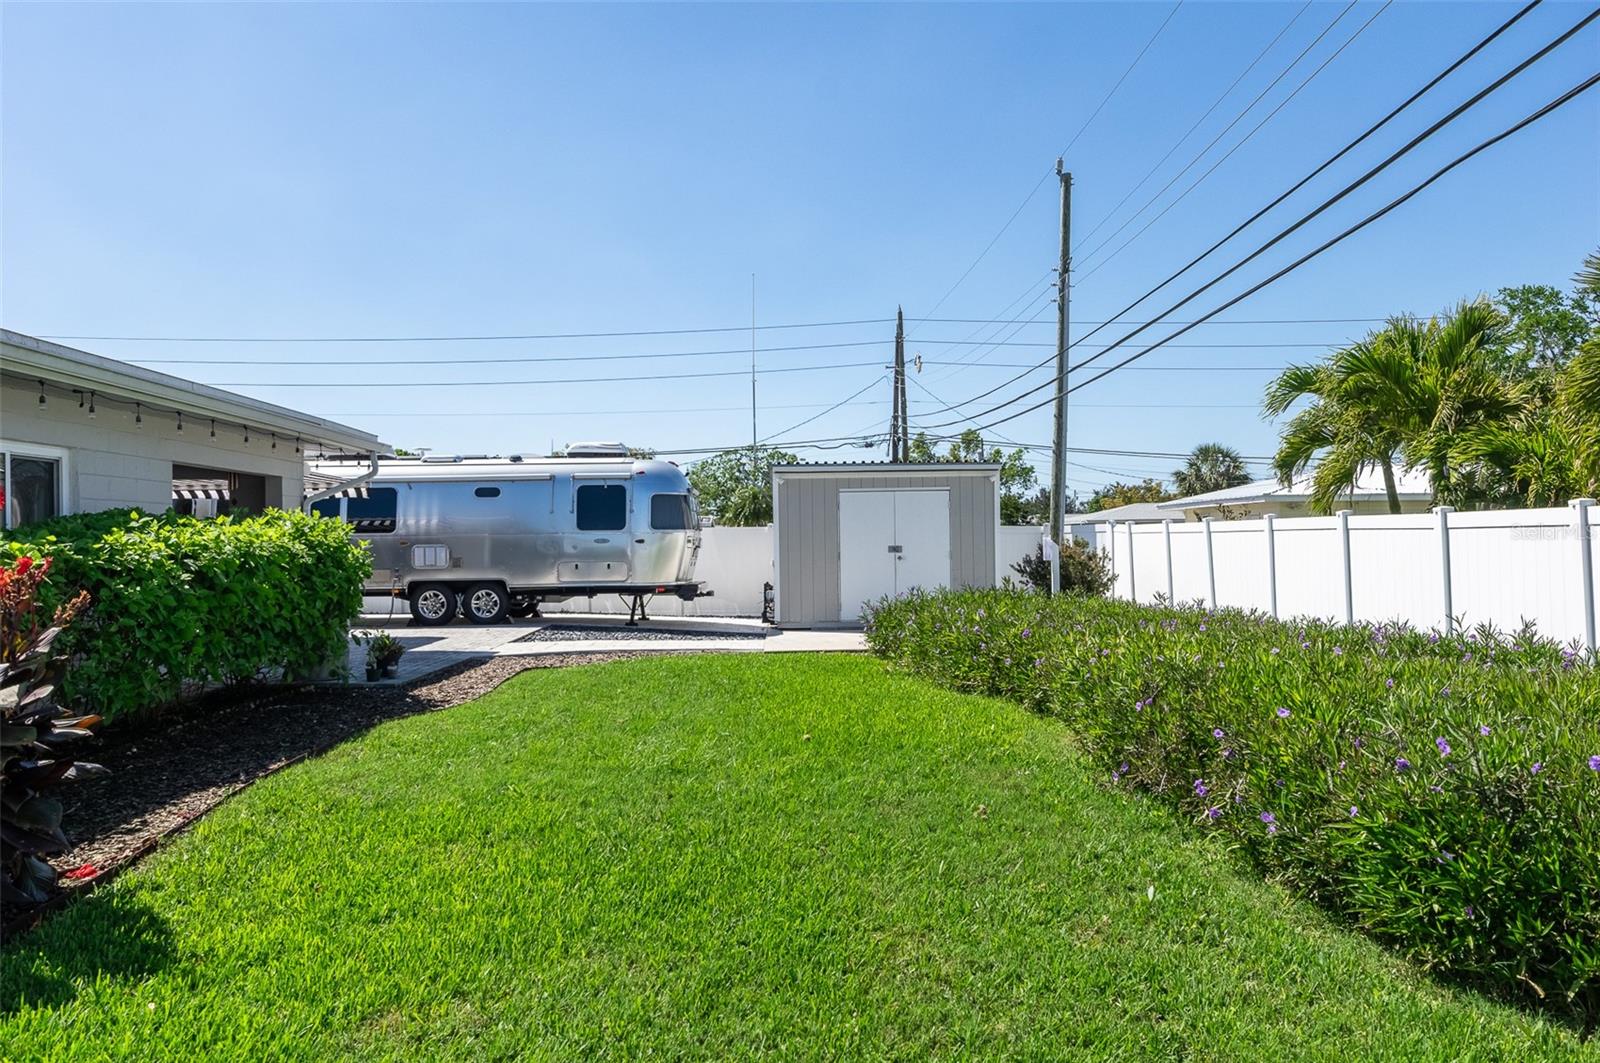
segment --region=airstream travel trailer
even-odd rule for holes
[[[433,457],[382,460],[365,482],[352,483],[371,470],[365,463],[314,462],[310,478],[329,485],[352,484],[326,497],[308,496],[310,511],[349,522],[354,536],[371,544],[373,569],[366,591],[405,598],[418,624],[446,624],[460,612],[471,622],[485,624],[535,613],[540,602],[615,593],[630,599],[641,618],[646,597],[666,593],[688,599],[706,594],[692,578],[701,539],[695,500],[683,471],[668,461],[633,459],[620,444],[575,445],[561,458]]]

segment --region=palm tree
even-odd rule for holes
[[[1583,266],[1574,278],[1574,282],[1578,289],[1593,295],[1600,295],[1600,249],[1585,256]]]
[[[1395,468],[1423,468],[1429,473],[1435,498],[1450,494],[1452,453],[1462,434],[1482,425],[1506,424],[1527,405],[1524,397],[1494,372],[1490,356],[1499,341],[1505,319],[1487,301],[1460,304],[1444,321],[1403,316],[1390,319],[1386,326],[1313,366],[1292,366],[1267,386],[1263,412],[1269,417],[1281,416],[1301,397],[1313,401],[1285,425],[1274,461],[1275,470],[1285,484],[1304,473],[1313,461],[1311,505],[1316,512],[1331,513],[1339,495],[1351,491],[1363,471],[1376,467],[1382,470],[1390,512],[1400,512]]]
[[[1250,478],[1242,456],[1235,450],[1219,443],[1203,443],[1194,448],[1182,467],[1174,472],[1173,480],[1180,495],[1194,495],[1240,485],[1248,482]]]

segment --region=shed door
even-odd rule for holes
[[[920,587],[928,590],[950,584],[949,497],[948,490],[846,490],[840,492],[840,620],[849,622],[860,618],[862,604]]]

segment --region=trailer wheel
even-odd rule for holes
[[[413,590],[410,596],[410,608],[414,621],[420,625],[432,626],[449,624],[455,617],[458,606],[457,595],[453,589],[443,584],[425,584]]]
[[[481,583],[468,587],[463,597],[464,611],[469,621],[475,624],[486,625],[500,623],[506,618],[509,602],[507,592],[498,585],[491,583]]]

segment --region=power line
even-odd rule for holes
[[[1030,190],[994,236],[965,270],[928,311],[930,315],[937,311],[972,273],[1016,220],[1054,171],[1048,169]],[[1124,83],[1165,29],[1182,5],[1183,0],[1178,0],[1163,21],[1071,139],[1060,155],[1064,156],[1082,135]]]
[[[1600,72],[1593,75],[1504,131],[1484,141],[1454,159],[1407,192],[1255,285],[1216,308],[1212,313],[1219,313],[1240,302],[1393,211],[1453,170],[1494,145],[1506,139],[1574,99],[1600,82]],[[1076,391],[1105,377],[1158,348],[1165,342],[1191,329],[1193,325],[1185,327],[1086,380],[1072,386],[1068,391]],[[1054,401],[1053,396],[1018,412],[979,427],[980,431],[1024,415]]]
[[[52,340],[193,343],[390,343],[467,342],[607,338],[748,332],[752,326],[744,324],[737,326],[646,330],[527,334],[375,336],[328,336],[316,337],[294,336],[265,337],[255,336],[149,336],[37,334],[39,338]],[[872,318],[757,326],[757,331],[848,326],[892,323],[894,319]]]
[[[1171,157],[1255,68],[1310,8],[1315,0],[1307,0],[1304,4],[1294,12],[1290,19],[1234,80],[1213,102],[1210,106],[1145,174],[1082,238],[1086,244],[1121,208]]]
[[[422,381],[372,381],[330,382],[326,381],[208,382],[208,386],[224,387],[390,388],[403,387],[463,387],[570,384],[585,383],[622,383],[642,381],[693,379],[735,376],[748,377],[748,369],[735,370],[606,377],[473,381],[448,380]],[[870,361],[767,369],[766,373],[793,373],[883,366],[879,360]]]
[[[886,375],[884,374],[870,382],[864,387],[818,413],[776,432],[761,440],[762,443],[768,442],[778,436],[786,434],[815,421],[850,403],[864,393],[882,383]]]
[[[1559,46],[1600,16],[1600,9],[1596,9],[1582,19],[1578,23],[1426,129],[1396,151],[1290,226],[1281,231],[1234,265],[1155,316],[1153,321],[1140,326],[1069,369],[1069,373],[1081,369],[1115,348],[1119,347],[1157,321],[1180,308],[1283,240],[1357,189],[1498,88]],[[1270,204],[1176,273],[1136,300],[1116,316],[1121,316],[1216,249],[1275,204]],[[1048,381],[974,416],[982,417],[1022,400],[1050,385]],[[1340,152],[1342,154],[1348,151],[1378,127],[1374,127]],[[1101,329],[1096,327],[1078,341],[1086,340]],[[1378,124],[1398,114],[1403,104]],[[1188,324],[1176,336],[1193,328],[1195,324]],[[1039,362],[1039,367],[1049,364],[1050,359]],[[1326,167],[1327,162],[1308,178]],[[1274,202],[1281,202],[1289,192]]]
[[[1186,173],[1195,165],[1240,121],[1355,7],[1355,0],[1351,1],[1318,36],[1265,89],[1154,195],[1103,240],[1083,255],[1085,266],[1105,246],[1155,203]],[[1219,160],[1218,165],[1249,140],[1274,117],[1371,25],[1390,5],[1391,0],[1387,0],[1378,10],[1304,79],[1270,112]],[[1209,170],[1173,203],[1179,202],[1213,171]]]

